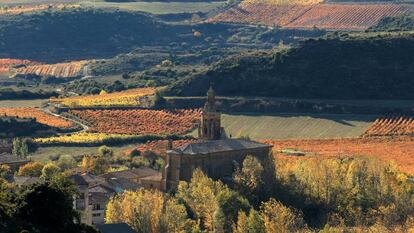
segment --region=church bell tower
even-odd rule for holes
[[[204,106],[201,116],[201,121],[198,129],[198,133],[199,139],[208,140],[219,140],[221,137],[221,113],[217,109],[215,103],[215,93],[211,84],[207,94],[207,100]]]

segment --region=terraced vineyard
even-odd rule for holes
[[[225,22],[234,23],[251,24],[255,24],[271,26],[283,26],[288,24],[296,19],[302,15],[307,11],[314,7],[313,5],[295,5],[291,4],[287,5],[277,5],[260,2],[242,2],[241,4],[230,9],[212,18],[208,19],[208,22]]]
[[[42,76],[51,76],[59,78],[72,78],[80,76],[83,74],[83,69],[88,62],[89,61],[73,61],[75,62],[62,63],[52,64],[30,65],[25,67],[19,68],[14,71],[17,74],[34,74]]]
[[[414,5],[394,4],[318,4],[305,13],[297,19],[284,26],[288,28],[301,28],[310,29],[314,28],[344,30],[365,30],[379,22],[382,18],[387,17],[403,15],[410,12],[414,12]]]
[[[363,135],[363,137],[384,136],[391,136],[410,135],[414,135],[414,118],[407,116],[395,115],[393,116],[387,116],[376,119],[375,121],[367,130]]]
[[[66,129],[70,128],[74,126],[72,122],[67,121],[58,117],[47,114],[36,108],[26,107],[20,107],[18,108],[0,108],[0,116],[9,116],[23,118],[35,118],[37,122],[53,127]]]
[[[314,1],[310,1],[287,3],[284,1],[243,1],[242,3],[223,12],[209,19],[208,22],[225,22],[249,24],[255,24],[297,29],[311,29],[315,28],[331,30],[365,30],[376,24],[384,17],[398,16],[414,12],[414,4],[372,3],[333,3],[327,4]]]
[[[33,65],[38,64],[38,63],[30,61],[31,60],[12,59],[9,59],[5,58],[4,59],[0,59],[0,73],[5,73],[10,71],[12,67],[20,65]]]
[[[164,135],[175,134],[179,135],[187,133],[194,128],[195,124],[199,118],[201,110],[197,109],[193,110],[177,110],[173,111],[161,110],[140,110],[71,110],[70,113],[80,118],[93,126],[90,130],[90,132],[97,133],[120,134],[158,135]]]
[[[59,99],[54,98],[49,101],[56,104],[60,104],[67,107],[103,107],[126,106],[139,106],[143,104],[145,97],[154,95],[156,90],[153,88],[139,88],[120,92],[112,93],[103,93],[98,95],[84,96],[74,97]]]

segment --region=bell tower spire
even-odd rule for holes
[[[207,93],[207,100],[204,106],[201,116],[201,122],[199,126],[198,133],[200,139],[211,140],[217,140],[221,138],[221,113],[217,110],[216,106],[215,93],[213,89],[213,84],[211,83],[209,89]]]

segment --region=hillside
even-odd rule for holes
[[[326,39],[310,40],[305,42],[299,47],[288,49],[282,52],[276,52],[264,54],[260,53],[238,56],[224,60],[209,67],[209,69],[181,80],[170,86],[165,92],[168,95],[195,96],[201,96],[205,94],[210,82],[213,82],[218,95],[231,96],[264,96],[302,98],[340,99],[414,99],[413,93],[414,89],[414,63],[411,57],[414,52],[414,37],[410,35],[390,37],[382,36],[366,38],[362,35],[353,37],[346,35]]]
[[[265,25],[275,27],[302,29],[320,29],[333,30],[356,31],[366,30],[370,27],[376,25],[383,17],[395,17],[414,12],[414,5],[397,3],[393,4],[389,3],[377,3],[361,2],[343,3],[339,2],[331,3],[321,3],[317,1],[295,1],[291,2],[285,1],[268,1],[248,0],[232,7],[208,19],[208,22],[228,22],[233,23]]]
[[[411,15],[405,15],[397,17],[388,17],[384,18],[376,25],[370,28],[369,31],[409,31],[414,30],[414,14],[409,14]]]
[[[0,57],[7,58],[21,58],[46,63],[53,63],[64,62],[68,60],[86,60],[90,58],[106,58],[115,56],[121,53],[126,53],[137,48],[155,48],[151,53],[155,55],[159,50],[172,51],[181,51],[207,49],[211,47],[225,47],[238,45],[269,48],[283,40],[288,42],[312,34],[320,35],[320,32],[305,32],[298,30],[288,30],[284,31],[238,25],[216,24],[178,24],[166,23],[148,14],[136,12],[109,10],[101,10],[89,8],[79,8],[81,9],[51,10],[15,15],[0,15]]]

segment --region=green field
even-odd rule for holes
[[[308,114],[304,115],[290,114],[264,115],[240,114],[222,114],[222,124],[228,135],[233,137],[248,136],[253,139],[306,139],[337,138],[351,138],[360,136],[369,126],[376,116],[368,115],[347,115],[325,114]]]
[[[37,99],[33,100],[0,100],[0,108],[19,107],[40,107],[42,102],[49,101],[46,99]]]
[[[75,157],[80,156],[94,154],[98,153],[97,152],[99,147],[65,147],[59,146],[61,147],[41,147],[35,152],[30,156],[31,159],[37,161],[42,161],[42,162],[50,160],[52,156],[61,155],[70,155]],[[124,151],[129,150],[136,148],[139,144],[130,144],[130,145],[111,147],[113,150],[115,155],[124,153]]]
[[[86,7],[107,8],[114,8],[124,10],[141,11],[150,13],[155,14],[167,14],[188,13],[192,13],[201,12],[205,13],[223,6],[226,2],[130,2],[122,3],[100,2],[82,1],[81,4]]]

